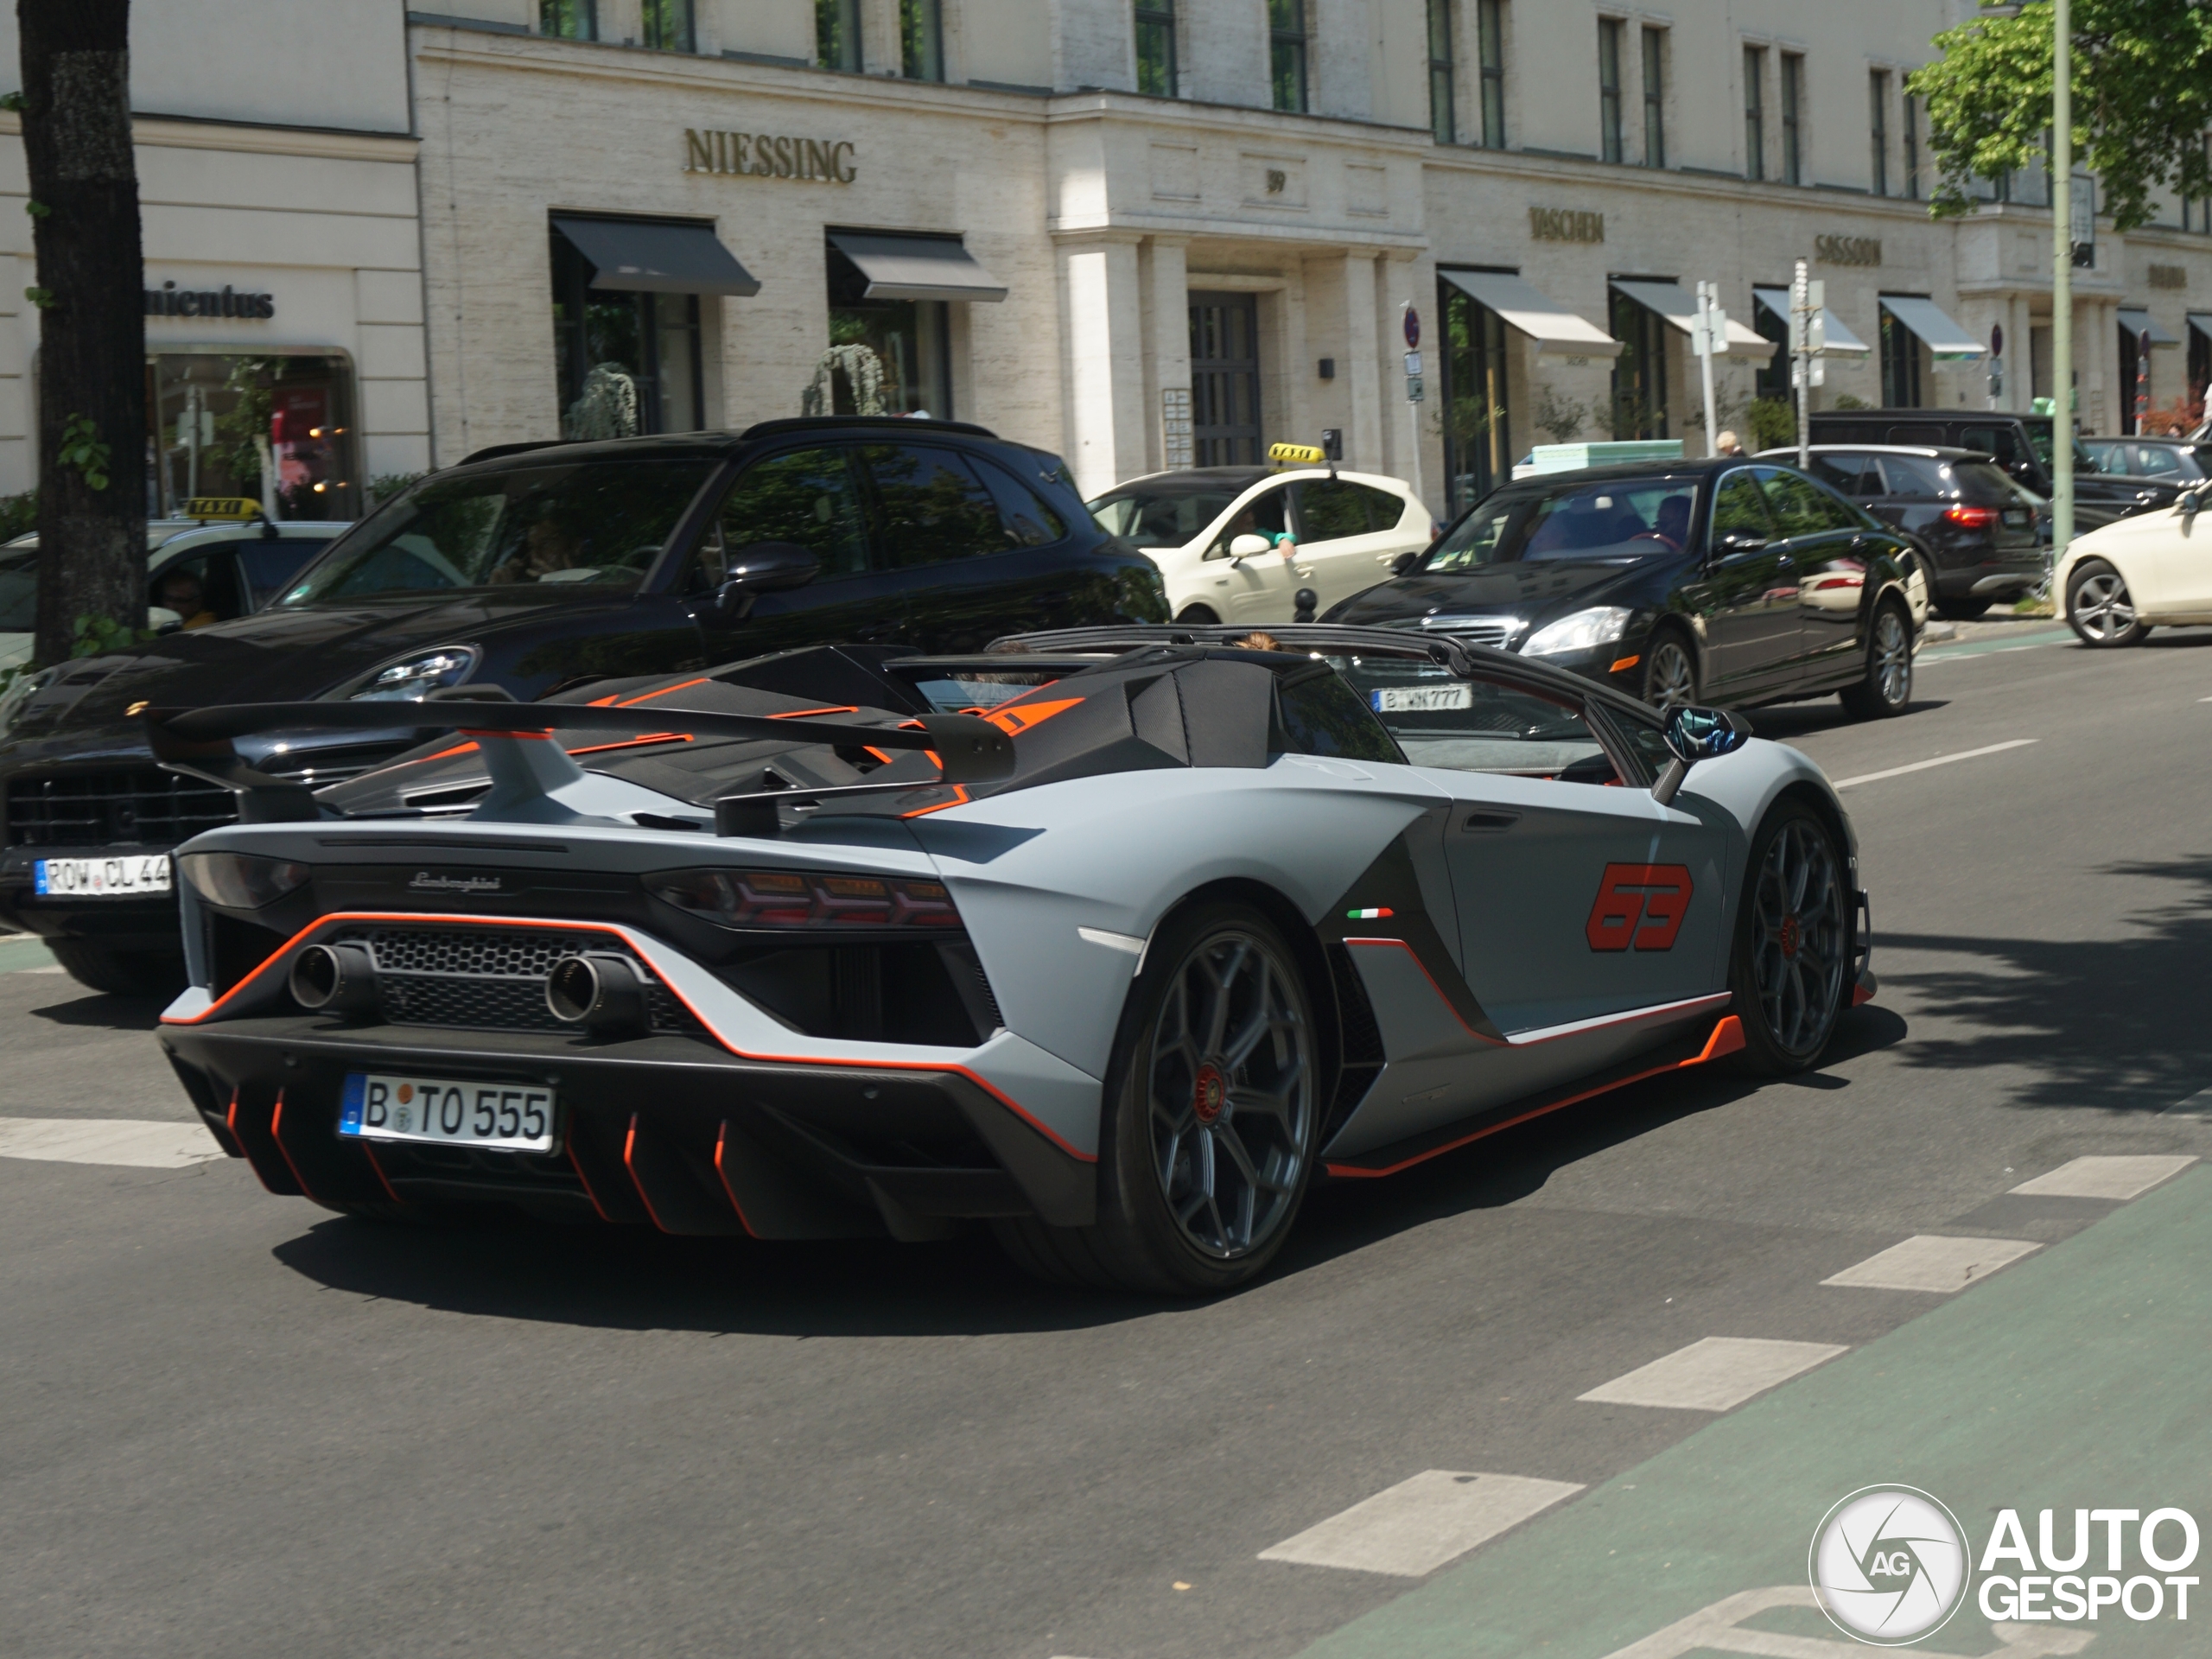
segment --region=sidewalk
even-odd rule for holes
[[[1815,1656],[1863,1652],[1828,1624],[1805,1592],[1810,1538],[1829,1506],[1862,1485],[1888,1483],[1922,1487],[1946,1503],[1965,1527],[1977,1565],[1999,1508],[2019,1510],[2032,1545],[2039,1509],[2058,1509],[2060,1548],[2071,1537],[2072,1509],[2178,1507],[2212,1524],[2212,1170],[2198,1167],[2122,1207],[2080,1233],[1973,1286],[1891,1333],[1726,1415],[1656,1458],[1547,1515],[1307,1649],[1307,1659],[1428,1659],[1428,1656],[1544,1656],[1564,1659],[1673,1659],[1721,1652]],[[1913,1652],[1953,1655],[2065,1653],[2177,1656],[2212,1648],[2212,1599],[2191,1591],[2189,1622],[2133,1623],[2108,1606],[2098,1621],[1992,1626],[1969,1598],[1948,1624]],[[2124,1572],[2143,1573],[2130,1529]],[[2186,1571],[2212,1580],[2203,1555]]]

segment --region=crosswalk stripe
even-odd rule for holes
[[[2123,1201],[2135,1198],[2197,1160],[2193,1154],[2082,1156],[2009,1190],[2015,1195],[2069,1197]]]
[[[198,1123],[129,1120],[0,1118],[0,1158],[156,1168],[179,1168],[225,1155],[204,1127]]]
[[[1263,1552],[1259,1559],[1420,1578],[1584,1488],[1580,1484],[1506,1475],[1429,1470],[1398,1484]]]
[[[1820,1281],[1827,1287],[1890,1289],[1947,1294],[1959,1290],[2042,1247],[2037,1243],[2018,1240],[1917,1235]]]
[[[1847,1346],[1775,1339],[1706,1338],[1576,1397],[1585,1402],[1722,1412],[1847,1351]]]

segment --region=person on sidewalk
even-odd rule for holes
[[[1740,457],[1745,454],[1738,436],[1731,429],[1720,431],[1715,441],[1715,451],[1718,455]]]

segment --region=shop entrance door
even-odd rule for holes
[[[1194,459],[1198,466],[1257,464],[1261,459],[1261,424],[1255,298],[1250,294],[1192,291],[1189,296]]]

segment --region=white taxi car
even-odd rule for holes
[[[1297,619],[1300,590],[1314,594],[1313,615],[1392,576],[1398,558],[1428,546],[1439,528],[1408,483],[1396,478],[1314,467],[1271,467],[1246,466],[1204,467],[1156,474],[1121,484],[1088,504],[1103,527],[1143,552],[1160,568],[1175,620],[1196,624],[1288,622]]]
[[[2128,646],[2140,643],[2156,626],[2212,624],[2212,484],[2197,483],[2183,491],[2172,505],[2133,514],[2075,538],[2056,563],[2051,590],[2063,600],[2063,614],[2077,636],[2092,647]]]

